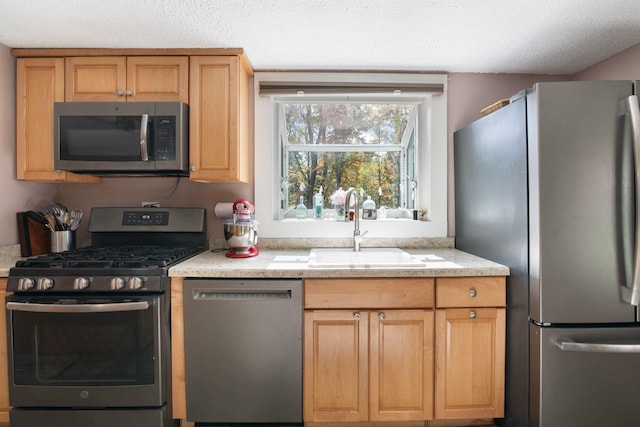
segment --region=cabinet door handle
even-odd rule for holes
[[[125,96],[132,96],[133,94],[134,93],[130,90],[126,90],[125,92]]]
[[[119,96],[124,96],[124,91],[120,89],[119,89],[117,90],[116,91],[116,95]]]
[[[471,288],[469,292],[470,297],[475,298],[478,294],[477,290],[473,288]]]
[[[355,321],[359,321],[360,319],[360,313],[354,313],[353,318]]]
[[[475,319],[477,317],[477,313],[474,311],[470,311],[469,313],[469,317],[473,319]]]
[[[384,321],[386,318],[385,314],[382,311],[378,316],[380,321]]]

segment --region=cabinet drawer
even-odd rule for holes
[[[412,278],[408,279],[386,278],[359,278],[357,279],[307,279],[304,283],[304,309],[336,309],[347,308],[356,309],[379,308],[434,308],[434,278]]]
[[[436,282],[436,306],[440,308],[453,307],[501,307],[506,305],[506,281],[504,277],[465,277],[461,278],[438,278]]]

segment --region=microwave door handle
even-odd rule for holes
[[[112,312],[134,311],[145,310],[149,308],[149,302],[145,301],[139,301],[137,302],[116,303],[94,304],[53,304],[31,303],[7,302],[5,307],[9,310],[31,312],[60,313],[79,313]]]
[[[140,149],[141,157],[142,161],[149,161],[147,140],[148,136],[148,118],[149,118],[148,114],[144,114],[141,116],[140,139]]]

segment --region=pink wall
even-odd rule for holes
[[[640,43],[612,56],[607,59],[584,70],[574,76],[574,80],[629,80],[640,79]]]
[[[253,184],[203,184],[191,182],[187,179],[165,178],[108,178],[101,184],[72,184],[60,185],[19,182],[15,180],[15,63],[7,47],[0,45],[0,193],[5,197],[0,207],[0,246],[18,244],[15,216],[15,212],[36,208],[39,201],[46,199],[58,201],[70,207],[80,207],[88,214],[90,208],[96,206],[139,206],[142,201],[160,201],[165,206],[201,206],[208,209],[208,231],[210,236],[222,237],[222,221],[213,218],[213,208],[216,202],[232,201],[240,197],[253,199]],[[448,126],[449,172],[448,189],[449,235],[455,235],[454,214],[454,193],[452,143],[454,131],[480,117],[480,110],[502,98],[507,98],[521,90],[531,87],[534,82],[539,81],[581,79],[640,79],[640,44],[607,59],[574,76],[526,75],[454,73],[449,76],[448,97]],[[85,221],[80,229],[79,240],[88,239]]]
[[[219,202],[232,202],[239,198],[253,199],[253,184],[206,184],[188,181],[188,178],[163,178],[105,178],[101,184],[60,184],[57,200],[69,208],[80,207],[87,216],[92,207],[107,206],[123,206],[140,207],[143,201],[161,202],[161,206],[170,207],[203,207],[207,209],[207,219],[208,235],[212,237],[223,237],[223,221],[216,218],[213,214],[215,204]],[[87,221],[83,221],[78,230],[78,240],[88,239]]]
[[[0,44],[0,199],[0,247],[18,243],[16,212],[34,209],[41,200],[49,199],[57,193],[57,185],[15,181],[15,59],[10,55],[9,48]]]

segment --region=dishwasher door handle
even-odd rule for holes
[[[227,289],[223,290],[201,289],[193,289],[193,300],[258,300],[291,299],[292,295],[292,291],[288,289],[260,290],[252,289],[245,289],[233,290]]]

